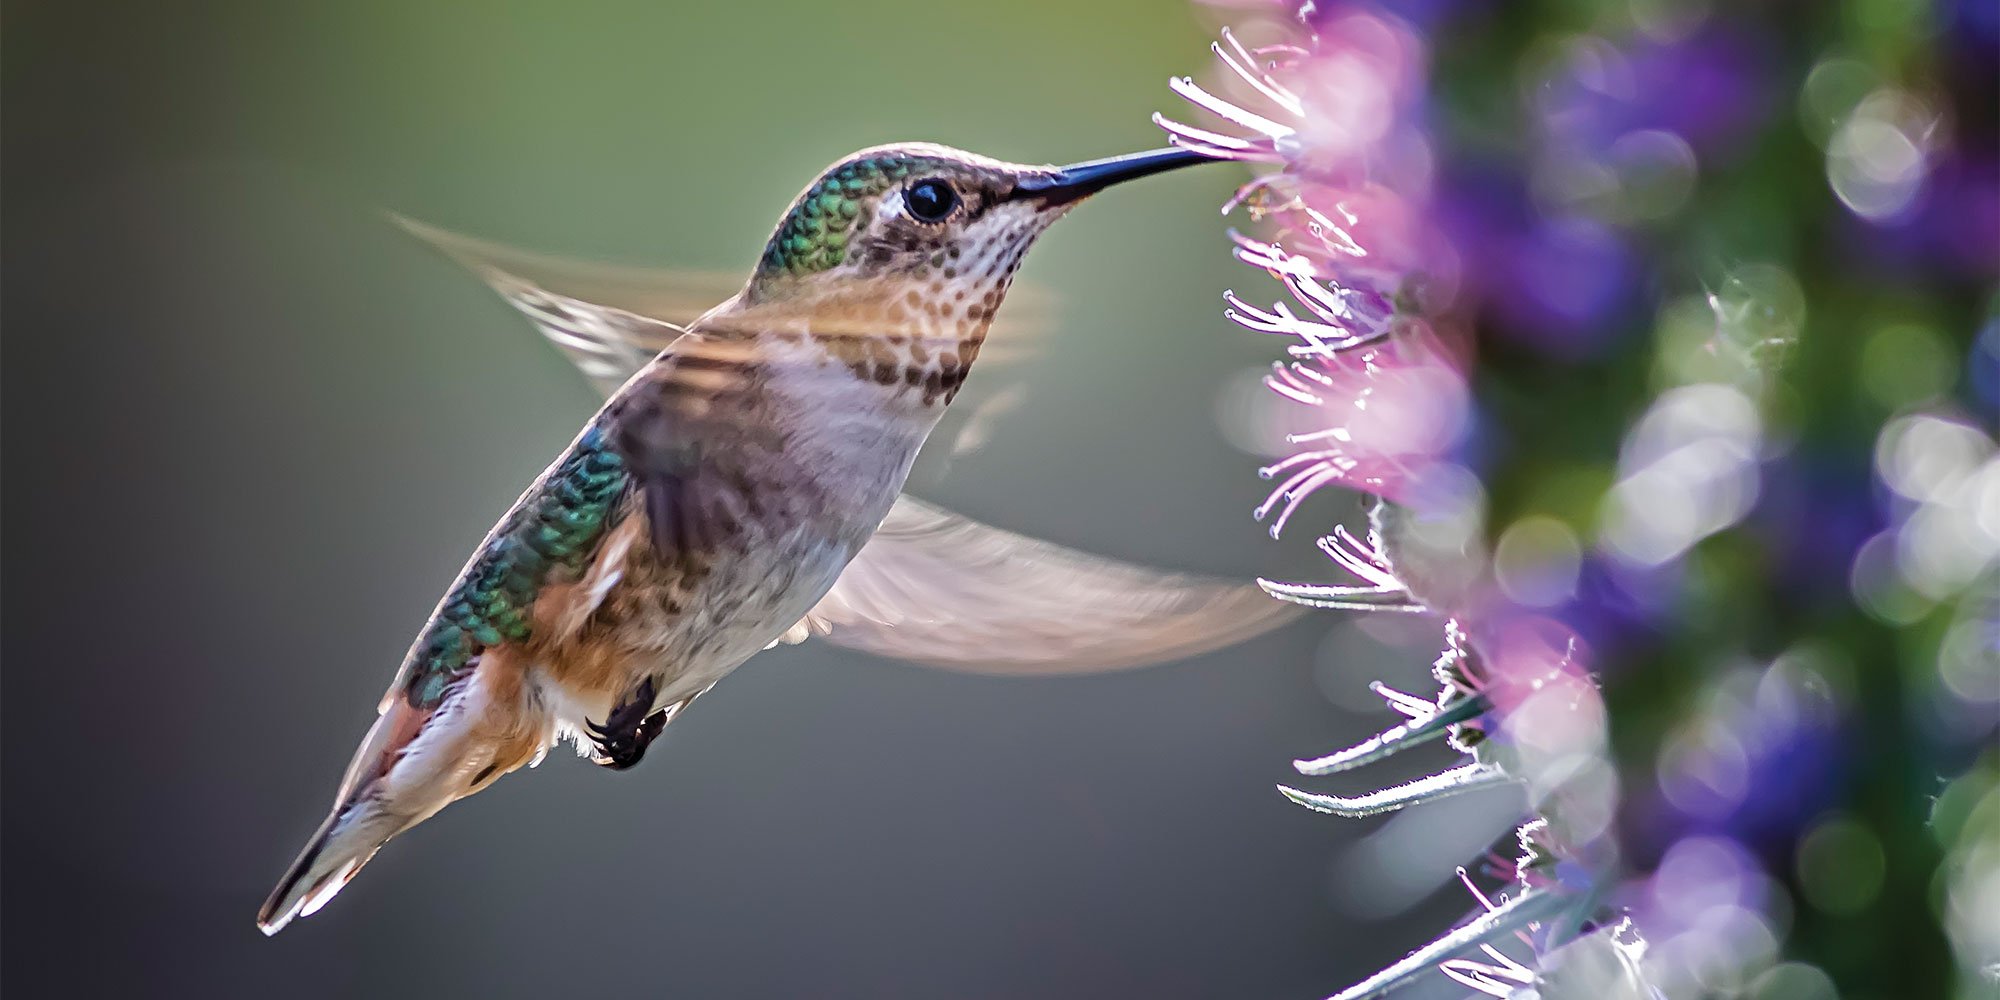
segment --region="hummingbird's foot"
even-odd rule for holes
[[[585,720],[588,733],[599,754],[593,762],[617,770],[630,769],[642,759],[649,745],[661,732],[670,715],[667,710],[651,711],[656,692],[654,679],[648,678],[614,708],[603,726]]]

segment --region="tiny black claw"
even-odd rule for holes
[[[668,714],[664,709],[651,714],[642,722],[638,729],[638,737],[642,746],[650,744],[661,732],[668,719]]]
[[[614,708],[602,726],[585,719],[586,730],[600,754],[593,762],[615,770],[629,769],[642,759],[648,746],[661,733],[669,714],[664,711],[651,711],[656,691],[654,680],[647,678]]]

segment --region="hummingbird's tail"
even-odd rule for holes
[[[331,812],[261,909],[256,922],[265,935],[275,934],[296,917],[310,915],[326,904],[391,837],[425,820],[451,802],[480,790],[502,775],[538,758],[553,739],[551,717],[517,664],[491,651],[472,669],[465,672],[435,707],[421,710],[392,689],[381,714],[364,739],[344,777]]]

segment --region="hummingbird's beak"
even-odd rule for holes
[[[1013,194],[1014,198],[1035,198],[1047,204],[1056,205],[1072,202],[1118,183],[1203,162],[1211,162],[1211,158],[1184,148],[1170,147],[1162,149],[1083,162],[1061,167],[1050,173],[1025,177],[1018,183]]]

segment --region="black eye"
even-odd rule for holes
[[[949,184],[939,179],[927,179],[916,182],[907,190],[905,201],[911,214],[917,220],[930,223],[940,222],[949,216],[958,203],[958,196]]]

